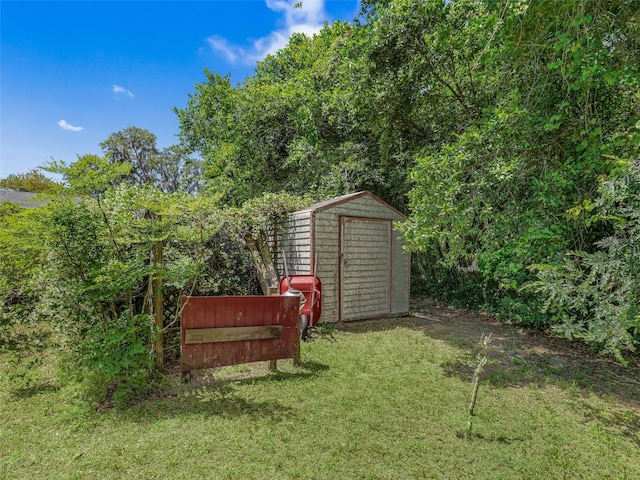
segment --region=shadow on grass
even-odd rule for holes
[[[625,367],[603,359],[594,352],[586,353],[576,350],[574,345],[557,346],[563,340],[536,337],[514,342],[504,342],[491,345],[487,363],[482,374],[482,382],[497,388],[523,387],[534,384],[542,387],[547,384],[554,384],[579,396],[580,392],[587,391],[606,398],[611,396],[636,408],[640,406],[637,401],[640,390],[640,382],[633,379],[640,373],[638,367]],[[451,341],[452,345],[459,349],[458,357],[439,364],[446,376],[470,382],[477,362],[478,345],[462,346],[456,341]],[[430,337],[438,339],[440,335],[426,334]],[[554,344],[553,348],[548,347],[550,343]]]
[[[275,422],[290,418],[294,410],[276,401],[268,401],[250,400],[238,394],[239,387],[246,385],[258,385],[264,383],[276,383],[316,377],[329,369],[327,365],[315,362],[303,362],[292,372],[280,371],[257,374],[253,371],[230,372],[227,376],[217,377],[211,370],[195,371],[192,383],[180,384],[179,374],[172,375],[175,387],[160,391],[125,408],[119,408],[116,413],[119,418],[137,423],[154,422],[160,419],[174,418],[187,414],[196,414],[208,418],[217,416],[226,417],[266,418]]]
[[[284,382],[299,379],[307,379],[315,377],[329,370],[329,366],[321,363],[308,361],[302,362],[296,367],[296,371],[290,372],[279,370],[258,374],[247,373],[234,375],[232,374],[226,377],[218,378],[211,378],[200,383],[214,385],[221,391],[227,391],[241,385],[255,385],[263,383]]]
[[[267,382],[280,381],[303,378],[308,378],[317,376],[324,372],[329,370],[329,366],[321,363],[310,361],[304,361],[294,367],[295,371],[284,371],[280,369],[274,372],[266,371],[260,371],[251,368],[251,364],[246,364],[246,370],[234,372],[232,371],[222,374],[222,376],[212,376],[223,370],[221,369],[206,369],[193,372],[199,372],[202,377],[196,384],[211,380],[217,384],[233,384],[237,385],[246,384],[254,384],[262,382]],[[188,388],[189,383],[185,384]],[[228,367],[222,367],[223,369]]]
[[[580,406],[581,410],[586,418],[596,420],[603,425],[607,425],[608,428],[612,428],[618,433],[631,439],[640,447],[640,414],[638,411],[622,410],[598,409],[584,402]]]
[[[541,374],[535,367],[530,364],[515,365],[505,367],[502,363],[490,358],[487,366],[485,366],[481,375],[481,384],[489,385],[495,388],[521,388],[533,384],[540,386],[550,383],[554,383],[565,386],[569,385],[587,389],[590,386],[586,384],[579,385],[574,379],[563,379],[556,377]],[[468,353],[461,356],[454,360],[441,363],[440,366],[445,376],[452,378],[456,378],[464,382],[471,382],[477,362],[476,356]]]
[[[278,371],[273,374],[272,373],[272,377],[279,380],[284,378],[284,380],[294,378],[305,378],[317,376],[324,372],[328,371],[330,368],[329,366],[318,362],[308,361],[303,361],[295,368],[306,370],[302,372],[284,372]]]
[[[11,396],[16,399],[27,399],[38,395],[50,393],[54,393],[59,391],[60,387],[52,384],[48,382],[38,382],[35,383],[15,388],[11,390]]]
[[[335,333],[340,330],[334,324],[326,323],[320,323],[315,326],[309,330],[309,335],[307,341],[323,340],[328,341],[332,343],[336,343]]]
[[[426,329],[425,334],[431,338],[445,341],[458,350],[457,357],[439,364],[446,376],[456,378],[471,385],[473,374],[478,361],[477,355],[480,350],[477,340],[473,342],[472,336],[479,338],[480,330],[488,331],[490,326],[494,334],[494,340],[490,346],[487,363],[481,377],[481,383],[496,388],[516,388],[534,385],[541,387],[552,384],[568,392],[576,398],[581,412],[587,420],[591,419],[622,436],[627,437],[640,446],[640,405],[638,401],[640,390],[640,369],[633,365],[625,367],[599,356],[596,352],[581,344],[530,332],[521,332],[507,326],[491,324],[480,317],[475,327],[459,329],[460,324],[469,326],[466,322],[460,322],[455,326],[445,324],[436,329]],[[605,399],[615,398],[618,403],[612,410],[611,403],[607,402],[608,408],[599,408],[593,402],[587,401],[590,393]],[[487,441],[503,441],[501,438],[487,438],[474,434],[474,438]]]
[[[188,394],[177,395],[158,401],[147,401],[130,408],[116,411],[116,415],[119,419],[136,423],[147,423],[151,424],[161,420],[197,415],[205,419],[209,419],[213,417],[230,418],[245,417],[249,419],[268,419],[274,422],[278,422],[290,417],[292,410],[278,401],[266,400],[251,400],[230,392],[221,391],[214,388],[201,388]]]
[[[636,357],[627,368],[599,354],[582,343],[549,336],[543,333],[503,324],[488,315],[468,310],[443,307],[431,301],[423,301],[412,306],[413,316],[351,322],[338,325],[337,329],[345,332],[359,334],[405,328],[422,332],[430,339],[444,342],[457,350],[456,358],[447,360],[440,365],[446,375],[470,383],[477,361],[476,356],[479,351],[479,340],[483,334],[492,333],[488,361],[481,381],[497,388],[522,387],[533,383],[541,386],[551,383],[572,391],[578,396],[590,391],[602,398],[612,397],[636,409],[640,408],[640,357]]]
[[[457,438],[465,440],[472,441],[476,440],[485,442],[490,443],[498,443],[503,444],[510,445],[516,442],[524,441],[524,439],[519,437],[514,438],[510,438],[503,436],[499,436],[495,437],[491,436],[486,436],[480,433],[463,431],[458,431],[456,434]]]

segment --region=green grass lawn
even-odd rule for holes
[[[635,404],[589,388],[580,371],[557,374],[558,365],[532,366],[515,357],[512,366],[493,363],[480,387],[473,436],[464,437],[471,386],[471,367],[476,346],[473,339],[447,338],[413,326],[412,321],[388,321],[384,330],[378,322],[316,338],[302,347],[303,366],[295,367],[288,361],[279,362],[279,372],[271,375],[264,364],[234,367],[195,374],[193,384],[182,386],[174,375],[166,393],[130,408],[99,411],[76,403],[68,388],[59,387],[53,379],[28,390],[19,390],[3,374],[0,397],[0,479],[76,478],[383,479],[441,478],[452,479],[640,478],[640,412]]]

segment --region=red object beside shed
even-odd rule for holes
[[[309,322],[309,326],[313,327],[318,323],[321,317],[321,280],[316,276],[314,285],[314,275],[299,275],[291,275],[283,277],[280,283],[280,293],[282,294],[288,291],[290,288],[301,292],[304,294],[306,301],[300,312],[301,315],[306,315]],[[313,303],[313,315],[312,312],[312,301]]]

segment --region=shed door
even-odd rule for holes
[[[341,217],[341,237],[340,306],[341,320],[353,320],[363,318],[370,318],[390,313],[391,257],[391,220],[368,219],[349,217]]]

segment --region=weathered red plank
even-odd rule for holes
[[[296,357],[299,346],[299,336],[298,313],[299,301],[298,297],[282,296],[244,296],[242,297],[183,297],[181,356],[181,371],[186,372],[196,369],[209,368],[227,365]],[[186,344],[186,330],[213,328],[260,327],[273,325],[281,326],[283,335],[279,338]]]
[[[278,325],[268,325],[266,326],[258,326],[224,327],[189,329],[185,329],[185,344],[208,343],[238,342],[243,341],[246,348],[246,342],[257,341],[255,340],[282,338],[282,326]]]

